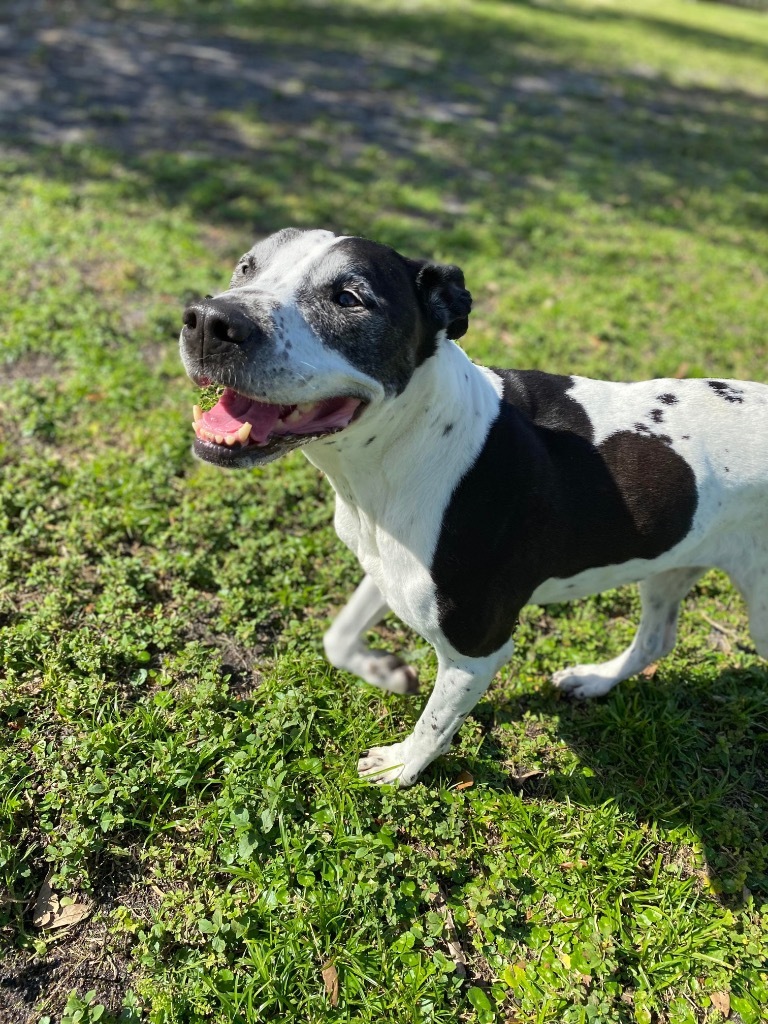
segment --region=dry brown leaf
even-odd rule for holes
[[[727,992],[714,992],[710,994],[713,1007],[721,1013],[726,1019],[730,1014],[730,994]]]
[[[339,997],[339,984],[338,973],[332,961],[327,961],[322,970],[322,974],[325,990],[331,1004],[334,1007],[338,1005]]]
[[[459,775],[457,781],[453,787],[457,790],[463,790],[474,785],[474,780],[471,774],[466,771],[462,771]]]
[[[522,771],[513,775],[513,781],[519,784],[535,777],[544,775],[543,770],[532,769]]]
[[[50,929],[68,927],[76,924],[90,916],[92,913],[92,908],[85,904],[81,903],[73,903],[60,909],[51,922],[43,927]]]
[[[654,662],[642,670],[640,674],[644,677],[648,679],[653,678],[656,674],[658,670],[658,663]]]
[[[58,896],[54,894],[50,885],[50,879],[53,873],[51,870],[46,877],[37,896],[33,909],[33,916],[32,920],[35,927],[41,928],[46,927],[56,912],[59,908],[59,901]]]
[[[455,966],[457,977],[466,977],[466,969],[467,961],[456,930],[454,919],[442,893],[438,892],[435,902],[435,909],[444,919],[446,944],[451,958]]]
[[[68,927],[78,923],[91,915],[93,909],[86,904],[74,902],[66,906],[62,906],[58,895],[51,889],[50,881],[53,872],[49,872],[36,899],[33,911],[33,925],[38,928],[47,929],[54,929]]]
[[[587,866],[587,861],[583,859],[579,858],[574,861],[567,861],[563,862],[559,865],[559,869],[562,871],[572,870],[574,867],[583,868]]]

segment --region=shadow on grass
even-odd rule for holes
[[[562,191],[630,209],[636,216],[705,235],[730,227],[764,228],[768,214],[758,183],[764,174],[765,117],[757,98],[737,89],[683,88],[643,68],[617,71],[579,51],[563,30],[586,18],[600,25],[615,20],[657,35],[754,57],[766,51],[760,44],[649,16],[534,5],[539,21],[500,23],[480,12],[459,8],[436,17],[428,11],[391,12],[331,3],[319,6],[273,0],[251,8],[218,2],[175,3],[175,18],[139,10],[110,13],[90,4],[59,8],[39,2],[11,5],[10,31],[0,38],[0,126],[11,144],[12,164],[65,182],[115,179],[127,200],[182,204],[210,222],[236,223],[249,233],[263,234],[291,222],[320,224],[365,233],[376,229],[374,207],[401,226],[384,227],[393,243],[425,247],[425,232],[449,232],[466,219],[468,230],[450,243],[456,250],[472,249],[472,223],[479,213],[501,224],[532,199],[547,205]]]
[[[651,680],[637,679],[620,685],[606,697],[581,704],[561,699],[548,688],[511,700],[498,709],[482,703],[475,714],[487,728],[520,721],[527,713],[557,718],[559,734],[591,774],[548,772],[525,789],[534,799],[568,800],[592,807],[612,800],[638,820],[658,826],[662,832],[688,825],[700,839],[713,890],[740,901],[745,886],[751,891],[768,893],[768,848],[765,843],[765,822],[768,811],[768,776],[765,759],[765,738],[768,731],[768,667],[754,667],[701,675],[694,681],[687,675],[671,673]],[[494,741],[488,736],[477,763],[470,767],[479,782],[510,789],[509,775],[490,761],[496,754]]]

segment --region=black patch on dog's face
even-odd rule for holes
[[[627,430],[616,432],[596,447],[586,435],[584,418],[568,404],[566,378],[524,380],[514,373],[508,394],[523,395],[519,405],[505,401],[476,461],[458,485],[446,509],[431,571],[437,592],[441,626],[451,644],[463,654],[474,657],[487,656],[509,641],[520,611],[537,587],[550,578],[566,579],[588,569],[623,563],[634,558],[653,559],[680,542],[689,531],[697,505],[695,477],[688,463],[661,439]],[[536,396],[557,395],[558,408],[538,407],[535,421],[526,414]],[[580,430],[568,427],[569,419],[580,424]]]
[[[670,393],[665,393],[658,396],[657,400],[667,405],[671,405],[675,404],[680,400],[674,394]]]
[[[407,259],[390,247],[361,238],[341,238],[313,267],[306,282],[297,292],[297,304],[301,314],[326,346],[338,352],[356,368],[382,383],[388,395],[398,395],[406,387],[415,369],[434,353],[440,330],[457,331],[456,322],[462,321],[465,329],[471,303],[460,269]],[[347,290],[360,297],[360,304],[350,307],[341,306],[337,298]]]
[[[653,408],[650,413],[651,418],[655,423],[659,423],[663,422],[664,417],[664,413],[663,409]]]
[[[708,380],[707,384],[717,396],[731,403],[736,403],[741,404],[744,400],[744,392],[734,387],[730,384],[724,381],[714,380]]]

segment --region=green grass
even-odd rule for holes
[[[750,651],[744,608],[724,577],[709,573],[686,604],[678,649],[655,670],[582,707],[560,699],[545,682],[557,667],[612,655],[628,642],[640,610],[632,589],[524,613],[516,655],[462,729],[458,743],[407,793],[363,786],[353,770],[361,748],[406,734],[422,705],[367,689],[323,662],[320,634],[360,575],[332,532],[330,489],[300,454],[251,473],[223,474],[190,459],[190,408],[197,395],[182,374],[175,341],[185,300],[221,287],[252,239],[289,223],[355,232],[463,266],[476,303],[465,347],[479,361],[622,378],[684,373],[767,378],[768,18],[751,10],[678,0],[551,2],[336,2],[160,0],[146,7],[124,0],[110,16],[125,33],[148,18],[163,38],[187,36],[232,55],[232,81],[256,67],[274,83],[230,101],[207,94],[192,73],[182,84],[207,109],[192,145],[136,144],[110,90],[80,139],[45,145],[20,122],[0,162],[0,288],[3,298],[0,404],[0,982],[9,1021],[293,1022],[719,1023],[726,998],[744,1024],[768,1020],[767,669]],[[94,912],[68,931],[34,927],[34,902],[49,871],[55,891]],[[429,687],[436,666],[425,642],[388,620],[383,642],[407,653]],[[466,979],[456,970],[446,938],[446,905],[467,963]],[[321,973],[330,961],[338,974],[338,1005],[333,1006]],[[32,57],[44,66],[54,42],[46,34]]]

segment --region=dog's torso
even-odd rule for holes
[[[756,539],[745,527],[768,516],[768,450],[768,386],[750,382],[666,379],[624,384],[529,371],[491,370],[473,364],[448,341],[431,360],[419,388],[418,369],[409,388],[376,423],[364,423],[306,452],[328,475],[337,493],[336,528],[398,615],[429,639],[439,631],[462,653],[481,657],[499,648],[509,637],[523,604],[567,601],[684,565],[720,566],[729,571],[749,558]]]

